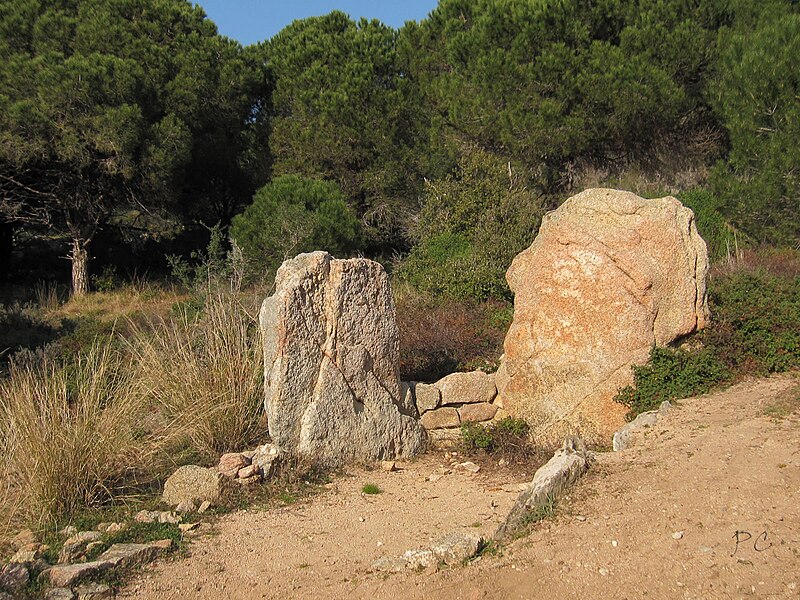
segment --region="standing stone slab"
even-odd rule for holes
[[[282,450],[304,454],[332,467],[353,461],[393,459],[413,456],[424,449],[426,435],[417,420],[401,411],[399,368],[399,336],[395,318],[395,309],[388,278],[381,265],[366,259],[337,260],[324,252],[313,252],[284,262],[276,275],[276,292],[263,302],[259,321],[264,335],[266,407],[271,438]]]
[[[504,343],[505,357],[496,381],[499,389],[498,402],[509,415],[527,420],[537,441],[554,442],[576,432],[593,442],[606,443],[623,423],[627,408],[613,401],[618,390],[633,382],[631,366],[645,364],[653,345],[663,346],[704,327],[708,319],[705,282],[708,265],[706,246],[697,231],[693,213],[673,197],[647,200],[628,192],[593,188],[569,199],[558,209],[546,215],[533,245],[516,257],[506,275],[515,297],[514,319]]]

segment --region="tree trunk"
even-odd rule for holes
[[[89,261],[89,257],[87,247],[89,242],[76,238],[73,239],[72,253],[70,257],[72,262],[72,290],[73,296],[82,296],[89,292],[89,275],[88,271]]]

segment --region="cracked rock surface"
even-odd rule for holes
[[[418,454],[424,449],[426,434],[418,421],[403,408],[399,377],[399,338],[389,280],[381,264],[365,259],[336,260],[324,251],[300,255],[283,263],[276,275],[276,292],[264,301],[260,315],[260,324],[264,335],[266,406],[270,436],[280,449],[310,456],[329,466],[337,466],[348,462],[405,458]]]
[[[567,200],[560,208],[546,215],[531,247],[516,256],[506,276],[515,297],[514,319],[504,344],[505,358],[496,377],[500,405],[511,415],[526,419],[538,440],[555,442],[577,432],[592,442],[606,443],[624,422],[625,407],[612,401],[619,388],[632,383],[631,366],[646,363],[652,345],[665,345],[704,327],[707,321],[706,280],[708,265],[706,245],[696,230],[693,212],[672,197],[649,200],[628,192],[592,188]]]

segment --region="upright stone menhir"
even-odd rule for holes
[[[619,388],[632,383],[631,365],[646,363],[652,345],[664,345],[704,327],[708,318],[705,283],[708,264],[706,246],[696,229],[693,213],[672,196],[649,201],[631,193],[606,189],[590,189],[567,200],[559,209],[545,216],[533,246],[516,256],[506,276],[515,297],[514,319],[504,344],[505,358],[496,377],[500,404],[507,413],[527,420],[536,439],[556,442],[576,432],[591,440],[609,444],[614,431],[622,425],[627,408],[612,401]]]
[[[400,395],[399,366],[399,337],[389,280],[381,264],[365,259],[336,260],[324,252],[312,252],[284,262],[276,275],[276,292],[264,301],[260,315],[260,324],[264,335],[266,406],[270,436],[281,449],[312,457],[331,466],[357,461],[411,457],[425,449],[426,433],[417,420],[403,411]]]

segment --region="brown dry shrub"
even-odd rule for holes
[[[710,273],[712,278],[723,278],[742,273],[750,273],[763,272],[779,278],[795,278],[800,276],[800,250],[785,248],[774,248],[766,247],[755,249],[743,249],[727,258],[716,263],[712,268]]]
[[[400,371],[402,380],[433,382],[452,372],[479,368],[490,371],[496,370],[502,351],[502,345],[513,311],[509,304],[496,301],[483,303],[437,300],[408,291],[402,291],[396,299],[398,325],[400,332]]]

